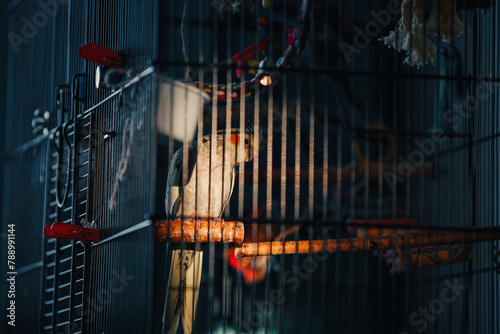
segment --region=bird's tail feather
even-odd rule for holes
[[[182,318],[184,333],[191,333],[195,317],[196,308],[199,292],[201,278],[203,254],[203,251],[173,249],[172,256],[164,310],[163,321],[163,333],[176,333],[179,323],[181,312]]]

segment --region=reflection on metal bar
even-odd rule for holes
[[[94,105],[90,108],[84,111],[84,115],[96,109],[105,104],[109,101],[116,96],[117,96],[130,87],[135,84],[139,82],[139,81],[155,72],[155,70],[154,66],[150,66],[136,76],[132,79],[126,84],[122,87],[118,89],[111,94],[107,97],[102,100],[98,103]]]
[[[151,220],[147,220],[128,228],[109,237],[99,242],[92,244],[91,247],[93,248],[108,242],[122,237],[129,234],[134,233],[147,227],[152,225],[152,221]]]

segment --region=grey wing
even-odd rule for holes
[[[227,205],[232,195],[234,189],[236,174],[236,172],[234,168],[232,172],[231,189],[229,195],[225,204],[226,205]]]
[[[167,219],[172,219],[175,217],[183,197],[180,194],[180,188],[182,185],[183,179],[182,175],[183,169],[183,149],[181,148],[174,153],[171,160],[167,177],[165,200],[165,207]],[[189,183],[196,163],[197,151],[197,142],[194,142],[188,149],[188,166],[187,171],[188,176],[185,185]]]
[[[181,184],[182,180],[182,150],[178,150],[173,156],[170,163],[167,178],[165,198],[165,208],[167,219],[171,219],[175,216],[174,207],[179,198],[179,188]]]
[[[219,219],[223,215],[225,208],[229,202],[232,195],[235,183],[236,174],[235,169],[233,169],[232,174],[230,189],[231,189],[227,197],[227,198],[224,199],[224,203],[223,203],[220,214],[219,215]]]

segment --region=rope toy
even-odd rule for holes
[[[302,0],[297,20],[284,20],[293,25],[286,28],[287,33],[286,40],[287,47],[283,55],[274,64],[269,60],[265,59],[259,62],[258,70],[252,79],[236,84],[229,85],[223,84],[216,85],[200,82],[193,83],[204,92],[210,95],[212,99],[219,100],[224,100],[229,98],[235,100],[244,97],[249,97],[253,95],[257,92],[277,83],[286,71],[294,66],[299,57],[304,50],[308,39],[310,28],[310,17],[311,6],[309,0]],[[264,51],[273,37],[267,38],[266,33],[262,33],[263,29],[258,29],[262,39],[257,44],[246,49],[242,52],[235,56],[236,62],[241,64],[245,62],[255,62],[254,58]],[[268,18],[264,17],[266,15],[273,17],[282,18],[276,13],[270,14],[270,10],[266,9],[269,5],[269,0],[263,0],[263,8],[256,8],[255,11],[259,15],[259,28],[263,28],[267,24]],[[273,67],[277,68],[275,70],[269,69]],[[238,70],[236,74],[241,74]]]
[[[441,42],[448,43],[454,38],[463,34],[464,30],[464,24],[460,19],[457,10],[456,0],[433,0],[432,8],[430,16],[428,20],[424,21],[424,0],[403,0],[401,7],[401,18],[397,23],[394,31],[391,31],[389,35],[380,39],[385,45],[398,51],[406,51],[408,56],[404,59],[403,63],[413,66],[419,67],[429,63],[434,65],[438,60],[438,52],[440,48],[428,37],[432,37],[437,40],[438,46]]]

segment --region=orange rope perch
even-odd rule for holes
[[[244,227],[242,222],[234,221],[224,221],[223,219],[195,220],[190,220],[179,221],[181,220],[172,221],[164,220],[159,220],[155,221],[155,240],[162,242],[173,242],[178,243],[182,242],[191,243],[199,242],[204,243],[208,242],[217,243],[227,243],[242,244],[244,237]]]
[[[384,235],[372,237],[320,240],[311,240],[289,241],[283,242],[277,241],[273,242],[243,243],[241,247],[235,249],[235,257],[239,258],[251,256],[266,255],[280,255],[285,254],[335,252],[366,251],[379,250],[402,249],[438,245],[445,245],[457,243],[469,243],[494,240],[500,240],[500,231],[488,232],[478,230],[474,232],[442,232],[402,233],[390,235]]]

